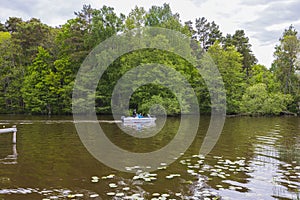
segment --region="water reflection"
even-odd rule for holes
[[[154,122],[137,123],[129,122],[123,122],[122,125],[122,127],[127,129],[129,131],[133,131],[142,132],[144,130],[148,130],[146,129],[152,128],[156,126],[156,123]]]
[[[1,158],[0,160],[0,164],[17,164],[17,158],[18,154],[17,152],[17,148],[16,144],[13,144],[12,147],[12,154],[7,155],[5,158]]]
[[[206,170],[201,169],[199,172],[209,178],[207,184],[211,187],[211,191],[217,192],[219,196],[225,199],[295,199],[299,198],[300,180],[300,171],[299,160],[295,159],[295,151],[294,156],[282,157],[282,145],[291,139],[291,135],[295,134],[295,131],[299,133],[299,129],[293,129],[299,124],[299,118],[293,118],[289,119],[283,118],[273,118],[272,120],[267,118],[241,118],[239,119],[229,119],[228,121],[234,120],[236,123],[230,123],[230,128],[228,125],[224,128],[222,136],[219,143],[211,154],[207,156],[204,162],[207,165]],[[299,144],[290,142],[288,149],[295,148]],[[291,121],[295,122],[291,127]],[[198,193],[196,189],[194,197]],[[295,137],[299,137],[297,133]],[[232,142],[224,142],[230,140]]]
[[[222,134],[214,148],[207,156],[197,155],[206,133],[210,118],[202,117],[200,123],[200,127],[195,140],[187,151],[170,155],[174,161],[171,165],[161,162],[155,171],[149,172],[143,166],[135,165],[127,165],[126,169],[129,173],[117,171],[106,166],[92,157],[87,151],[79,139],[72,119],[66,117],[54,119],[46,119],[36,117],[32,119],[17,119],[18,131],[18,141],[17,146],[11,145],[11,136],[0,137],[0,159],[11,158],[17,159],[14,164],[0,164],[0,199],[127,199],[225,199],[295,199],[299,198],[300,180],[300,151],[299,147],[300,135],[300,118],[227,118]],[[145,152],[154,151],[165,146],[174,138],[180,124],[180,120],[176,118],[169,118],[159,133],[152,137],[144,138],[136,138],[124,133],[111,118],[100,118],[99,123],[111,141],[122,148],[135,152]],[[143,127],[125,127],[137,134],[156,129],[160,124],[159,119],[155,126]],[[8,126],[15,123],[14,119],[4,119],[0,117],[0,123],[8,123]],[[186,137],[182,136],[179,141],[184,141]],[[178,147],[183,144],[177,143]],[[189,133],[188,129],[184,130]]]

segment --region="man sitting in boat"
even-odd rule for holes
[[[140,114],[138,114],[138,118],[143,118],[143,116],[140,112]]]
[[[133,115],[131,116],[136,117],[137,113],[136,115],[136,109],[133,110]]]

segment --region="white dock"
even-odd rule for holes
[[[13,128],[6,128],[0,129],[0,134],[5,133],[13,133],[12,143],[15,144],[16,144],[17,134],[17,130],[16,126],[11,127]]]

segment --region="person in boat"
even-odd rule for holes
[[[138,118],[143,118],[143,116],[140,112],[140,114],[138,114]]]
[[[136,117],[137,116],[136,109],[133,110],[133,115],[131,116]]]

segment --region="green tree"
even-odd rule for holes
[[[123,30],[123,22],[125,18],[126,17],[122,14],[118,17],[116,13],[114,12],[114,8],[105,6],[103,6],[100,10],[94,9],[92,12],[92,17],[90,25],[90,30],[86,33],[85,38],[85,42],[89,48],[90,49],[91,49],[98,45],[99,43]]]
[[[144,8],[142,7],[138,7],[136,6],[135,8],[131,10],[131,11],[128,15],[125,20],[125,31],[131,30],[135,28],[140,28],[145,26],[145,18],[146,12]]]
[[[24,22],[23,21],[21,18],[15,17],[9,17],[9,18],[5,23],[4,25],[6,30],[7,31],[11,33],[17,32],[18,25],[19,25]]]
[[[240,103],[245,87],[245,85],[243,82],[243,75],[240,70],[242,65],[242,55],[236,51],[234,47],[229,47],[225,50],[221,47],[220,43],[217,42],[208,49],[208,52],[218,68],[222,76],[224,83],[226,91],[227,111],[229,113],[239,113]]]
[[[269,92],[268,93],[266,84],[262,83],[258,83],[254,85],[247,88],[245,93],[242,98],[241,111],[244,112],[251,114],[266,115],[266,114],[271,115],[277,115],[281,113],[282,112],[287,110],[287,106],[292,102],[292,99],[291,95],[285,95],[280,92]]]
[[[11,37],[10,33],[8,32],[6,32],[0,31],[0,41],[1,43],[6,41],[10,39]]]
[[[169,4],[164,3],[163,6],[152,6],[146,14],[145,17],[145,26],[159,27],[166,28],[173,30],[175,30],[187,35],[190,35],[189,28],[186,26],[181,24],[179,19],[180,17],[178,13],[173,13],[169,5]]]
[[[289,29],[285,30],[281,39],[280,37],[280,44],[275,47],[274,57],[275,55],[274,67],[278,77],[281,81],[283,83],[282,87],[283,91],[286,95],[286,93],[292,94],[293,92],[293,84],[292,79],[299,67],[296,62],[297,60],[297,56],[300,51],[300,42],[298,38],[297,37],[297,32],[292,25],[291,27],[290,25]]]
[[[21,90],[23,97],[25,105],[26,110],[31,113],[51,114],[53,109],[53,105],[55,105],[56,101],[56,95],[53,94],[52,87],[54,87],[54,83],[52,77],[51,78],[53,71],[51,70],[52,66],[52,60],[51,56],[48,51],[41,47],[39,47],[37,56],[34,60],[32,65],[28,67],[24,81],[23,86]]]
[[[244,30],[236,30],[234,34],[232,36],[229,34],[226,36],[223,42],[224,43],[224,47],[225,49],[228,47],[235,46],[237,51],[242,54],[243,58],[243,63],[242,68],[245,73],[247,79],[248,78],[249,78],[251,71],[252,64],[253,65],[257,63],[257,60],[252,51],[251,48],[252,45],[249,43],[249,39],[250,38],[246,37]]]
[[[21,49],[19,46],[13,43],[10,32],[0,32],[0,113],[15,113],[22,112],[23,108],[23,102],[20,96],[20,89],[22,85],[24,70],[23,66],[21,64],[20,66],[21,60],[19,53]]]
[[[48,81],[53,83],[52,84],[50,88],[50,92],[54,94],[56,97],[56,104],[52,106],[53,108],[53,113],[56,114],[68,114],[72,112],[71,107],[71,103],[72,93],[74,81],[74,76],[72,70],[70,59],[67,57],[65,57],[55,60],[53,64],[54,64],[53,69],[47,77]]]
[[[285,94],[290,94],[294,97],[294,101],[290,109],[292,112],[300,111],[300,109],[298,105],[300,101],[299,75],[298,73],[300,68],[300,64],[297,60],[300,52],[300,41],[297,36],[297,32],[292,25],[287,29],[286,28],[283,34],[283,37],[279,39],[280,44],[275,47],[275,51],[274,53],[275,59],[273,63],[272,69],[276,75],[277,79],[281,82],[281,91]]]
[[[199,41],[203,50],[208,50],[209,47],[213,45],[216,41],[222,41],[223,35],[222,37],[222,33],[219,29],[219,27],[213,20],[212,22],[208,22],[206,18],[204,17],[196,19],[195,28],[196,26],[196,28],[195,34],[194,33],[193,38]],[[191,26],[192,26],[191,22],[188,22],[190,28],[189,28],[191,31]]]
[[[41,46],[45,47],[48,36],[51,28],[45,24],[41,23],[40,19],[33,18],[25,22],[19,22],[16,24],[16,28],[13,27],[12,39],[15,44],[20,46],[22,50],[20,52],[23,57],[22,59],[23,63],[23,65],[29,65],[35,57],[37,52],[38,52],[38,47]]]
[[[252,86],[259,83],[264,83],[267,87],[268,92],[275,92],[280,90],[280,83],[277,79],[274,73],[273,73],[263,65],[258,64],[252,66],[251,74],[250,78],[248,82],[250,86]]]

